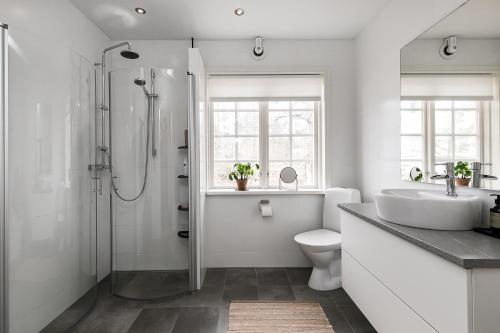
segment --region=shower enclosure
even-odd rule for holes
[[[185,73],[178,73],[173,69],[140,67],[114,70],[108,73],[109,95],[109,154],[112,167],[111,216],[112,229],[111,250],[112,293],[117,296],[134,300],[151,300],[175,297],[195,288],[189,286],[189,239],[178,237],[178,231],[189,230],[187,213],[175,209],[178,203],[188,203],[187,190],[188,182],[176,178],[182,171],[179,166],[175,144],[179,140],[173,135],[179,131],[173,128],[175,118],[185,114],[185,108],[176,93],[178,85],[186,80]],[[182,186],[186,189],[177,191],[178,186]]]

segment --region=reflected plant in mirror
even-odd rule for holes
[[[500,85],[500,0],[471,0],[401,49],[401,103],[400,107],[401,123],[401,176],[403,180],[419,181],[445,184],[444,180],[430,178],[434,175],[445,173],[442,163],[451,162],[455,163],[456,185],[493,189],[500,189],[500,182],[493,177],[500,174],[500,111],[499,107]],[[414,174],[417,167],[421,172],[421,178]]]

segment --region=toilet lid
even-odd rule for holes
[[[312,246],[326,246],[341,245],[341,234],[337,232],[327,229],[320,229],[314,230],[296,235],[294,239],[297,243]]]

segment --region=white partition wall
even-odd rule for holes
[[[6,254],[5,247],[6,241],[5,206],[5,183],[6,179],[5,174],[5,131],[6,127],[7,99],[8,94],[7,83],[8,45],[7,41],[8,35],[7,31],[8,27],[0,22],[0,333],[5,333],[7,328],[6,325],[6,268]]]
[[[206,77],[204,64],[199,49],[195,48],[191,48],[188,53],[189,65],[190,86],[189,115],[189,135],[190,175],[190,233],[192,237],[191,242],[191,259],[192,263],[191,270],[191,281],[193,289],[201,289],[207,266],[206,261],[205,201],[207,178],[207,148],[206,119],[207,115],[206,110]]]

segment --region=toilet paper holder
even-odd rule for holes
[[[266,199],[262,199],[264,200],[260,200],[258,204],[259,211],[262,212],[262,205],[269,205],[271,203],[270,200]]]
[[[258,204],[259,210],[261,213],[262,217],[271,217],[273,214],[272,206],[270,200],[266,199],[262,199],[264,200],[260,200]]]

